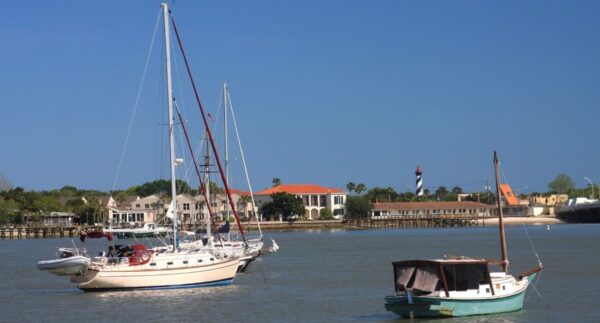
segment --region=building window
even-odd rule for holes
[[[310,195],[311,202],[311,206],[317,206],[318,202],[317,203],[318,199],[318,196],[316,195],[312,195],[311,197]]]
[[[340,205],[344,204],[344,200],[343,196],[334,196],[334,204],[336,205]]]
[[[188,203],[183,203],[183,210],[189,210],[190,208],[190,204]]]
[[[149,209],[149,207],[150,209],[149,204],[145,204],[145,209]]]
[[[136,204],[136,208],[140,208],[140,204]]]
[[[327,197],[325,195],[321,195],[320,198],[320,206],[324,207],[327,206]]]

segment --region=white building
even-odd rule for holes
[[[258,208],[266,203],[271,202],[271,195],[277,193],[285,193],[294,195],[302,199],[305,209],[305,217],[309,219],[318,219],[320,214],[320,209],[328,208],[333,213],[334,217],[339,219],[344,216],[345,212],[346,193],[342,190],[333,188],[329,188],[314,184],[283,184],[255,193],[255,198]]]

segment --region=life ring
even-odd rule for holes
[[[141,256],[141,262],[144,263],[148,262],[149,261],[151,256],[149,252],[147,251],[142,251]]]

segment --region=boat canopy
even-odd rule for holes
[[[404,293],[408,290],[413,293],[422,294],[429,294],[444,291],[447,297],[450,291],[465,291],[469,289],[478,289],[481,284],[489,284],[493,295],[494,293],[488,267],[490,261],[483,259],[477,259],[465,258],[467,259],[421,260],[412,260],[393,262],[394,270],[395,290],[397,294]]]
[[[110,232],[96,231],[85,231],[87,232],[82,232],[80,235],[80,240],[81,242],[85,242],[86,238],[92,238],[99,239],[103,237],[107,238],[107,240],[112,241],[113,238],[111,233]]]

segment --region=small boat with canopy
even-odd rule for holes
[[[536,268],[515,276],[508,274],[508,259],[506,249],[502,209],[499,198],[498,159],[494,151],[494,159],[501,246],[502,260],[496,260],[478,259],[466,257],[451,257],[443,259],[421,260],[409,260],[393,262],[394,274],[394,285],[395,295],[387,296],[385,306],[387,310],[406,318],[421,317],[454,317],[500,313],[517,311],[522,308],[525,292],[537,274],[543,268],[541,261]],[[503,270],[499,272],[490,272],[490,265],[501,266]]]

